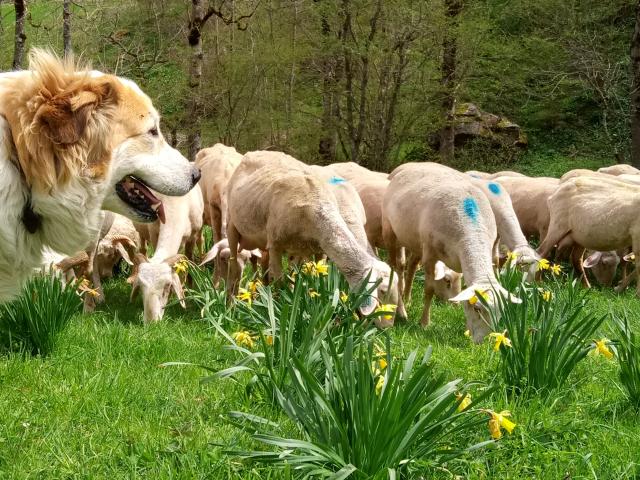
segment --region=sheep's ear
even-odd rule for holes
[[[358,308],[359,311],[362,315],[367,316],[371,314],[375,311],[378,302],[374,296],[368,295],[360,305]],[[375,295],[375,291],[371,293]]]
[[[623,257],[623,260],[627,262],[631,262],[635,261],[635,253],[631,252]]]
[[[181,306],[186,309],[185,297],[181,282],[179,276],[173,271],[172,278],[172,288],[176,295],[179,300]]]
[[[220,251],[219,241],[210,249],[200,263],[199,266],[202,266],[214,260],[218,255]]]
[[[523,300],[510,293],[509,294],[508,292],[507,297],[511,303],[517,304],[521,304]]]
[[[434,276],[434,280],[440,280],[444,278],[446,273],[446,265],[441,260],[437,261],[435,265]]]
[[[455,303],[459,303],[467,301],[476,295],[476,291],[479,287],[473,285],[463,290],[456,296],[449,299],[450,302]]]
[[[134,265],[134,264],[129,255],[129,254],[124,246],[122,241],[115,240],[114,239],[113,244],[118,252],[126,263],[132,266]]]
[[[250,251],[251,255],[257,258],[262,258],[262,253],[260,249],[254,249]]]
[[[132,302],[137,298],[139,291],[139,284],[138,280],[137,275],[131,275],[131,276],[127,278],[127,283],[131,284],[132,286],[132,290],[130,296],[130,302]]]
[[[583,268],[592,268],[598,264],[602,256],[602,252],[595,252],[592,254],[583,261]]]

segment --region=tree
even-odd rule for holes
[[[631,58],[631,69],[632,71],[631,80],[631,163],[640,169],[640,0],[636,3],[635,14],[635,27],[632,38],[630,50]]]
[[[70,56],[72,52],[71,33],[71,8],[72,0],[64,0],[63,5],[63,54],[65,58]]]
[[[15,25],[13,68],[15,70],[22,69],[23,64],[26,36],[24,29],[27,8],[26,4],[26,0],[14,0],[15,16],[16,16]]]
[[[458,17],[463,7],[462,0],[444,0],[445,14],[446,22],[442,50],[441,78],[442,90],[442,101],[441,105],[444,123],[440,133],[440,146],[439,150],[441,159],[444,163],[452,163],[454,159],[455,150],[454,112],[455,106],[456,82],[457,38],[457,33]]]

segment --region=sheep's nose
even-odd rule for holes
[[[192,185],[193,185],[197,184],[201,177],[201,172],[199,168],[195,167],[193,167],[191,177],[192,175]]]

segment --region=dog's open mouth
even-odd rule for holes
[[[163,204],[149,189],[142,181],[132,176],[126,176],[124,179],[117,183],[115,189],[120,199],[135,210],[141,217],[145,217],[152,221],[159,219],[161,223],[165,223],[165,214]]]

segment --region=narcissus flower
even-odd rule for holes
[[[551,300],[552,296],[552,292],[548,290],[542,290],[541,293],[542,299],[547,302],[548,302]]]
[[[562,269],[561,265],[557,264],[553,264],[550,268],[551,271],[553,275],[560,275],[562,271]]]
[[[606,338],[602,338],[601,340],[593,340],[594,344],[594,348],[589,352],[590,355],[595,356],[603,355],[606,359],[611,359],[615,356],[613,352],[608,346],[610,340]]]
[[[516,252],[509,251],[507,254],[506,259],[507,257],[507,263],[515,263],[520,255]]]
[[[99,292],[95,289],[91,288],[90,285],[91,285],[88,279],[83,279],[79,284],[77,288],[77,293],[81,296],[86,293],[87,294],[93,297],[97,297],[99,296]]]
[[[489,430],[493,439],[500,439],[502,436],[502,429],[505,429],[510,435],[516,426],[516,424],[505,417],[511,416],[511,414],[509,411],[504,411],[497,413],[491,410],[485,410],[491,417],[488,423]]]
[[[456,393],[456,398],[458,402],[457,412],[461,412],[468,408],[471,403],[472,403],[472,399],[470,394],[467,394],[463,396],[461,393]]]
[[[465,329],[464,336],[465,336],[469,338],[471,337],[471,333],[469,329],[467,329],[466,331]]]
[[[274,342],[274,337],[271,335],[267,335],[265,336],[265,340],[268,346],[273,346]]]
[[[241,301],[247,302],[247,303],[250,307],[252,302],[253,297],[252,293],[248,290],[240,287],[239,292],[236,296],[237,299]]]
[[[346,303],[348,300],[348,294],[345,294],[347,293],[341,291],[340,294],[340,300],[344,303]]]
[[[469,304],[474,305],[478,302],[481,297],[485,302],[489,302],[489,297],[488,290],[476,290],[476,294],[469,299]]]
[[[249,348],[254,348],[254,340],[248,331],[237,331],[232,334],[232,338],[233,338],[237,345],[242,346]]]
[[[309,295],[311,298],[315,298],[320,297],[320,293],[319,293],[313,289],[310,289],[309,291]]]
[[[262,286],[262,282],[259,280],[254,280],[256,281],[251,281],[247,283],[247,288],[253,295],[257,294],[257,291],[258,287]]]
[[[537,264],[538,270],[546,270],[550,269],[550,262],[546,259],[542,258],[544,259],[540,259]]]
[[[385,383],[385,379],[384,375],[380,375],[376,383],[375,389],[376,395],[380,395]]]
[[[174,264],[174,271],[179,275],[188,271],[188,262],[186,259],[182,259]]]
[[[315,263],[315,268],[318,274],[318,275],[327,276],[329,272],[329,266],[326,262],[325,260],[319,260],[321,261]]]
[[[392,320],[394,312],[395,312],[397,306],[394,304],[381,304],[376,308],[375,312],[384,312],[386,313],[380,317],[384,319],[388,321]]]
[[[321,260],[317,262],[310,261],[303,264],[302,269],[303,273],[316,277],[320,276],[324,276],[328,275],[329,267],[325,260]]]
[[[511,340],[506,337],[507,330],[505,330],[501,333],[495,332],[490,333],[488,337],[495,338],[495,341],[493,349],[495,352],[499,351],[501,346],[503,345],[506,347],[512,347]]]

